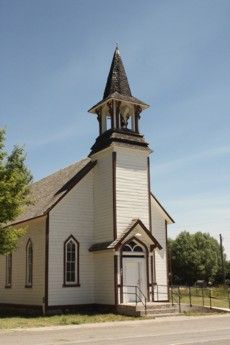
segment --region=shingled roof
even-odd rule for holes
[[[21,222],[44,215],[75,185],[95,166],[96,162],[92,162],[89,158],[86,158],[73,164],[50,175],[30,185],[30,190],[32,203],[26,207],[25,211],[17,218],[11,224]]]
[[[111,65],[106,84],[103,96],[103,99],[91,108],[88,111],[94,113],[96,109],[108,100],[111,99],[128,102],[133,104],[138,105],[142,108],[145,109],[149,107],[149,105],[134,97],[132,95],[128,80],[123,63],[121,57],[118,47],[116,47],[113,57]]]
[[[124,66],[122,61],[118,47],[116,47],[113,57],[106,85],[104,92],[103,99],[104,99],[111,95],[115,92],[118,92],[119,94],[127,96],[132,97],[132,96],[128,81]]]

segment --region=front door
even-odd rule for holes
[[[146,297],[146,261],[144,257],[140,257],[140,258],[129,256],[131,257],[127,257],[123,258],[123,297],[125,303],[140,301],[140,299],[143,300],[143,296],[139,291],[139,288]],[[139,287],[136,290],[135,286]]]

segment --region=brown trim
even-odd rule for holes
[[[23,304],[7,303],[0,303],[0,307],[8,307],[22,309],[29,309],[27,308],[38,310],[42,310],[42,306],[41,305],[37,305]]]
[[[114,150],[112,153],[112,175],[113,193],[113,235],[114,241],[117,237],[117,222],[116,205],[116,170],[117,154]]]
[[[32,288],[33,286],[33,257],[34,253],[32,240],[29,238],[26,245],[26,269],[25,284],[25,288]],[[32,248],[32,265],[31,280],[31,284],[28,284],[28,269],[27,271],[28,267],[28,262],[27,260],[28,256],[28,252],[27,254],[29,244],[31,244]]]
[[[154,237],[152,234],[146,227],[140,219],[137,219],[136,221],[131,227],[124,235],[124,236],[120,238],[120,239],[116,244],[114,248],[117,250],[121,244],[124,239],[128,236],[137,225],[140,225],[142,228],[154,243],[156,248],[157,246],[160,249],[162,249],[162,247],[159,243]]]
[[[116,254],[114,257],[114,298],[115,304],[117,307],[118,303],[118,287],[117,280],[118,264],[118,258]]]
[[[151,274],[151,282],[152,296],[152,303],[154,300],[154,282],[153,278],[154,280],[153,275],[153,257],[151,254],[150,260]]]
[[[44,304],[45,308],[44,313],[46,314],[48,307],[48,282],[49,264],[49,213],[48,213],[46,218],[46,222],[45,239],[45,289]]]
[[[67,191],[63,194],[61,196],[57,201],[46,210],[44,214],[48,213],[51,210],[71,191],[74,186],[82,180],[94,167],[97,163],[96,159],[95,161],[91,161],[84,166],[68,183],[72,182]]]
[[[80,285],[80,275],[79,271],[80,267],[79,261],[80,255],[80,244],[78,240],[71,234],[65,241],[63,245],[63,285],[61,286],[66,287],[79,287]],[[75,264],[75,271],[77,265],[77,270],[76,283],[69,283],[71,284],[66,283],[66,259],[65,261],[66,255],[66,244],[70,241],[68,240],[73,239],[77,246],[77,259],[76,257],[77,262]]]
[[[48,310],[53,310],[55,311],[57,309],[61,310],[68,309],[75,309],[82,310],[86,309],[87,310],[89,308],[93,308],[95,311],[95,308],[109,308],[110,310],[114,310],[116,309],[116,305],[112,304],[103,304],[91,303],[89,304],[79,304],[61,305],[56,305],[50,306],[49,305]]]
[[[147,169],[148,185],[148,195],[149,211],[149,227],[151,234],[152,232],[152,225],[151,208],[151,191],[150,174],[150,159],[151,158],[147,157]]]
[[[166,263],[167,279],[167,283],[168,297],[169,299],[169,272],[168,257],[168,236],[167,225],[167,221],[165,221],[165,242],[166,258]]]
[[[157,198],[156,198],[152,192],[151,191],[151,195],[153,198],[157,203],[163,211],[172,222],[172,223],[176,223],[175,222],[165,209],[161,204]]]
[[[10,224],[4,227],[4,228],[8,228],[8,227],[10,228],[12,226],[19,225],[17,224],[25,223],[32,220],[40,218],[45,217],[45,214],[43,214],[38,216],[37,216],[25,219],[26,220],[19,221],[14,223],[10,223]]]

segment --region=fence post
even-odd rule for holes
[[[192,297],[191,292],[191,288],[189,285],[189,295],[190,307],[192,307]]]
[[[212,298],[211,291],[212,293],[211,287],[209,292],[210,302],[210,310],[212,307]]]
[[[203,308],[204,306],[204,289],[202,285],[202,298]]]
[[[181,313],[181,299],[180,292],[180,288],[178,285],[178,291],[179,305],[179,313]]]
[[[157,302],[159,300],[159,296],[158,285],[157,286]]]
[[[174,306],[174,297],[173,288],[171,285],[171,294],[172,306]]]
[[[228,287],[228,298],[229,310],[230,308],[230,289]]]

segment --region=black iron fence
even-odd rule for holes
[[[173,305],[178,304],[181,311],[181,303],[190,305],[190,307],[195,306],[203,306],[211,308],[209,309],[216,308],[223,308],[230,309],[230,287],[213,287],[209,288],[205,287],[201,287],[179,286],[171,286],[170,289],[170,299]]]

